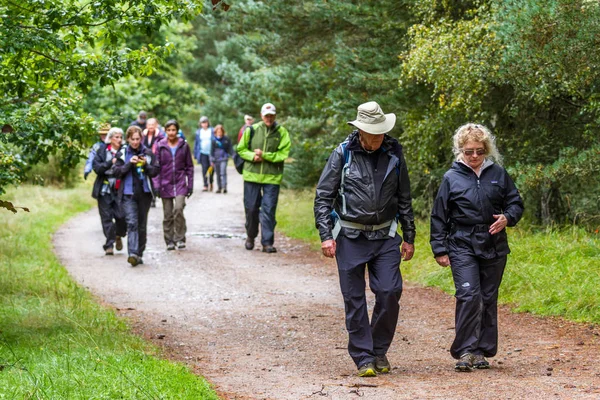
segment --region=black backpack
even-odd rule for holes
[[[244,165],[245,161],[237,152],[237,149],[234,155],[233,154],[233,159],[234,165],[238,173],[243,174]],[[250,128],[250,137],[248,143],[248,147],[250,147],[254,134],[254,129],[252,125],[248,128]]]

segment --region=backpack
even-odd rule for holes
[[[239,174],[243,174],[244,165],[245,161],[236,151],[233,156],[232,158],[233,158],[234,165],[236,169]],[[248,148],[250,145],[254,135],[254,130],[253,125],[249,126],[250,132],[250,137],[248,143]]]

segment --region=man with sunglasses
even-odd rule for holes
[[[430,243],[437,263],[443,267],[451,267],[456,293],[455,339],[450,349],[451,354],[456,360],[455,371],[468,372],[475,368],[482,369],[491,368],[485,357],[496,356],[498,345],[497,309],[498,292],[509,252],[507,237],[505,228],[516,224],[520,219],[524,210],[523,203],[518,191],[508,173],[501,165],[501,159],[491,134],[483,125],[467,124],[458,129],[453,138],[456,160],[444,176],[434,203],[431,215],[431,230]]]

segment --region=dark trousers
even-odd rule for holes
[[[164,213],[163,226],[164,238],[167,245],[171,243],[174,244],[181,241],[185,242],[186,228],[186,221],[183,213],[185,206],[185,196],[178,196],[174,198],[162,198],[163,209]]]
[[[123,237],[126,236],[127,230],[126,223],[121,205],[117,200],[116,197],[109,194],[98,196],[98,208],[104,235],[106,239],[103,249],[105,250],[113,247],[117,236]]]
[[[456,335],[450,350],[452,357],[459,359],[464,353],[481,354],[488,358],[496,355],[498,343],[497,308],[498,293],[506,263],[508,257],[504,256],[492,259],[485,259],[475,256],[468,247],[462,248],[452,245],[449,256],[456,293],[455,329]]]
[[[128,254],[142,257],[146,246],[147,234],[147,218],[152,199],[152,194],[144,193],[137,195],[123,195],[123,208],[127,225],[128,237]]]
[[[261,244],[264,246],[272,246],[274,242],[274,231],[276,224],[276,210],[280,186],[271,184],[263,184],[251,182],[244,182],[244,202],[246,221],[246,232],[248,237],[254,239],[258,234],[259,222],[261,229]]]
[[[200,163],[202,167],[202,172],[204,183],[204,187],[207,188],[208,186],[213,184],[213,182],[214,170],[207,178],[207,173],[209,168],[211,164],[209,155],[204,154],[200,154]]]
[[[369,240],[360,234],[355,240],[338,235],[336,254],[340,284],[345,306],[346,326],[349,335],[348,350],[357,367],[373,361],[375,356],[386,355],[394,336],[399,316],[399,302],[402,292],[402,279],[399,267],[400,263],[400,236],[383,240]],[[366,284],[365,275],[365,267],[368,267],[370,289],[374,293],[376,300],[370,323],[367,306],[365,291]]]
[[[228,160],[226,159],[227,160],[215,161],[214,166],[217,177],[217,185],[218,189],[227,189],[227,164]]]

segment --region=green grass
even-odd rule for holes
[[[500,302],[511,305],[515,311],[532,313],[541,315],[560,316],[574,321],[600,323],[600,249],[600,236],[578,228],[551,229],[536,232],[520,227],[508,229],[509,242],[512,252],[509,256],[500,292]],[[289,191],[282,191],[282,200],[278,208],[278,228],[288,236],[308,241],[315,250],[320,249],[319,238],[314,226],[313,205],[314,191],[293,192]],[[428,220],[417,223],[417,239],[415,245],[415,255],[412,261],[401,264],[403,276],[408,281],[426,286],[437,286],[448,293],[455,293],[450,268],[440,268],[433,258],[429,244],[429,229]]]
[[[160,351],[132,334],[127,325],[111,311],[99,306],[88,292],[73,281],[54,256],[51,242],[52,234],[59,226],[78,213],[88,209],[94,204],[89,185],[70,189],[45,188],[37,186],[23,186],[4,195],[3,200],[11,200],[15,205],[29,207],[31,211],[14,214],[0,208],[0,398],[17,399],[218,399],[205,380],[192,374],[187,367],[160,359]]]

